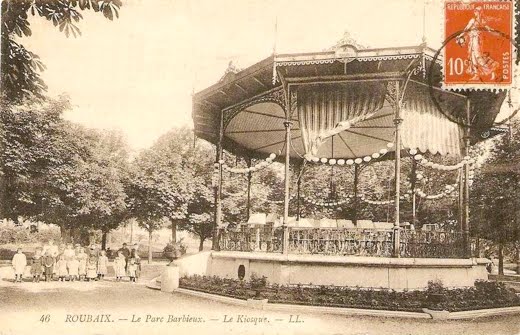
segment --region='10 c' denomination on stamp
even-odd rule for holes
[[[444,79],[443,83],[446,87],[457,88],[503,88],[508,87],[512,84],[513,22],[513,3],[508,1],[449,1],[445,3],[444,13],[445,17],[444,52]]]

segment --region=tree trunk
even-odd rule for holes
[[[500,275],[504,275],[503,260],[503,243],[501,242],[499,243],[498,254],[498,258],[499,262],[498,267],[498,274]]]
[[[203,251],[203,246],[205,239],[205,238],[200,237],[199,246],[199,252],[202,251]]]
[[[517,246],[516,251],[516,262],[517,260],[516,270],[517,274],[520,274],[520,246]]]
[[[130,242],[132,245],[133,241],[133,230],[134,222],[132,219],[130,222]]]
[[[7,187],[6,186],[5,178],[1,172],[0,175],[0,221],[5,219],[7,215],[6,210],[6,195],[5,197]],[[4,165],[0,166],[0,172],[4,170],[2,166]]]
[[[152,230],[149,230],[149,236],[148,257],[148,264],[151,264],[152,260]]]
[[[177,222],[175,220],[171,220],[172,238],[172,242],[175,243],[177,239],[176,237],[177,229]]]
[[[101,248],[102,250],[106,250],[107,238],[108,231],[106,230],[102,230],[102,235]]]
[[[353,205],[353,215],[352,220],[354,225],[357,225],[357,221],[359,204],[358,193],[359,173],[359,168],[357,163],[355,166],[354,164],[354,173],[353,190],[354,194]]]
[[[71,239],[71,229],[68,229],[66,228],[62,225],[60,225],[60,232],[62,243],[68,243]]]

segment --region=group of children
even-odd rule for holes
[[[31,260],[30,271],[33,282],[39,282],[43,277],[47,282],[56,279],[59,281],[74,281],[78,280],[83,281],[103,280],[107,272],[109,260],[104,250],[97,251],[93,248],[88,249],[89,253],[85,252],[85,248],[78,245],[74,249],[71,243],[65,247],[59,248],[50,241],[48,245],[46,245],[42,248],[37,249]],[[114,268],[116,281],[121,281],[123,277],[128,276],[131,282],[135,282],[139,274],[140,266],[140,260],[135,249],[131,251],[125,247],[119,250],[117,256],[114,260]],[[26,257],[21,248],[19,248],[13,258],[12,263],[15,274],[15,282],[21,282],[28,262]]]

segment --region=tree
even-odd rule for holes
[[[127,203],[127,196],[125,190],[125,183],[128,171],[128,149],[126,143],[120,134],[115,132],[89,130],[90,146],[91,153],[88,160],[79,165],[75,172],[75,184],[73,188],[74,196],[77,205],[75,217],[84,222],[83,229],[100,229],[102,234],[102,248],[106,248],[106,238],[109,231],[116,228],[128,218]]]
[[[2,24],[0,45],[1,49],[0,83],[2,100],[11,103],[20,103],[26,98],[31,98],[35,97],[43,99],[47,87],[40,76],[39,72],[43,71],[45,67],[38,56],[25,48],[22,44],[17,42],[15,37],[32,36],[29,19],[29,15],[37,15],[49,21],[69,38],[71,34],[75,37],[81,34],[80,30],[75,24],[83,18],[80,11],[87,10],[102,13],[107,19],[112,20],[119,15],[118,11],[122,5],[122,0],[3,0],[1,4],[1,20]]]
[[[213,220],[211,214],[213,206],[213,193],[210,187],[202,182],[198,183],[195,180],[193,184],[194,190],[193,196],[188,205],[188,210],[184,219],[179,222],[179,229],[189,232],[199,237],[199,251],[203,250],[204,241],[212,236],[213,230]]]
[[[150,264],[152,261],[152,252],[153,232],[159,230],[164,224],[163,220],[159,220],[150,217],[146,218],[141,217],[137,219],[138,225],[143,228],[148,232],[148,263]]]
[[[176,242],[176,225],[178,221],[185,218],[187,209],[187,204],[191,194],[189,185],[192,174],[189,168],[189,158],[186,154],[190,149],[191,138],[189,129],[176,129],[164,135],[149,149],[145,150],[134,160],[127,186],[127,191],[131,200],[131,214],[139,220],[151,218],[157,221],[165,218],[169,220],[172,228],[172,240]]]
[[[2,129],[0,158],[3,187],[1,206],[2,217],[17,222],[21,217],[60,225],[64,240],[70,239],[72,234],[78,241],[82,235],[85,239],[83,243],[88,243],[88,230],[93,229],[100,229],[105,233],[119,224],[126,216],[126,197],[123,186],[128,158],[126,145],[119,134],[93,131],[61,119],[62,112],[70,106],[66,96],[56,100],[51,99],[28,102],[22,106],[12,106],[0,115],[0,122]]]
[[[0,207],[1,219],[6,218],[17,222],[20,216],[29,217],[41,214],[43,195],[51,188],[59,188],[59,178],[52,181],[52,177],[57,177],[57,170],[70,168],[74,165],[75,157],[80,157],[82,152],[82,144],[75,141],[76,137],[69,133],[70,129],[68,124],[61,119],[61,113],[71,106],[65,97],[56,100],[38,101],[31,101],[22,106],[14,106],[4,109],[0,116],[0,123],[2,127],[0,161],[2,192]]]
[[[490,149],[489,156],[476,172],[470,195],[470,208],[472,215],[472,227],[479,237],[491,240],[498,245],[499,273],[503,275],[503,268],[504,248],[508,245],[520,242],[520,199],[518,195],[518,188],[520,184],[520,125],[517,119],[512,125],[509,133],[495,139]]]

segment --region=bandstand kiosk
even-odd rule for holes
[[[440,278],[449,286],[471,286],[476,279],[486,279],[485,260],[473,257],[471,249],[468,201],[471,165],[473,161],[469,156],[469,146],[482,140],[495,121],[506,94],[485,91],[467,92],[444,90],[441,85],[442,72],[437,52],[424,45],[409,47],[377,49],[362,49],[350,44],[343,44],[333,50],[313,53],[274,55],[241,71],[230,67],[219,83],[193,95],[193,117],[196,136],[216,145],[215,224],[213,247],[207,270],[208,274],[235,278],[238,265],[246,267],[246,277],[253,273],[267,276],[269,281],[286,284],[324,284],[405,289],[425,287],[429,279]],[[299,228],[289,225],[290,177],[289,164],[302,158],[310,164],[329,164],[349,168],[391,159],[395,162],[393,206],[394,214],[393,228],[369,230],[337,226],[329,229]],[[218,231],[222,223],[222,178],[225,171],[250,175],[274,161],[285,164],[285,192],[283,217],[281,227],[254,239],[254,248],[243,247],[236,232]],[[460,207],[460,231],[456,233],[404,230],[400,218],[400,203],[405,198],[401,188],[401,158],[412,155],[420,165],[447,171],[460,170],[458,187]],[[223,161],[223,150],[248,158],[264,158],[266,162],[244,169],[229,168]],[[422,156],[427,155],[456,157],[458,161],[453,165],[435,164]]]

